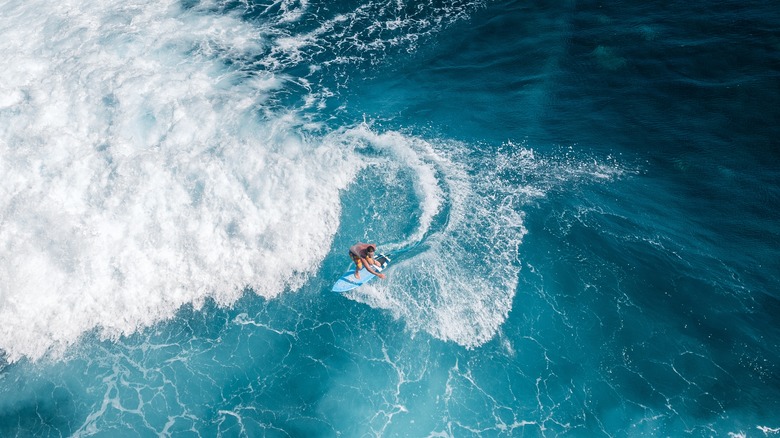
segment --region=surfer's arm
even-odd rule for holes
[[[385,275],[375,271],[372,266],[372,263],[368,263],[364,262],[364,265],[367,271],[372,274],[380,278],[380,279],[384,279]]]
[[[369,262],[367,264],[370,266],[379,266],[383,265],[371,256],[370,255],[365,258],[365,261]]]

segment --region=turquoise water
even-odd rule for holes
[[[780,288],[780,109],[780,11],[769,2],[594,3],[450,2],[87,2],[63,4],[11,0],[0,3],[0,50],[7,66],[0,74],[0,329],[0,436],[779,436]],[[355,241],[370,241],[394,255],[387,277],[342,296],[329,290],[349,262],[346,251]]]

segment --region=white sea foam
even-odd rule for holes
[[[350,133],[360,136],[375,148],[384,151],[392,160],[414,170],[414,185],[421,211],[418,226],[408,238],[396,245],[388,245],[384,249],[403,249],[421,243],[417,254],[394,264],[389,279],[355,291],[349,296],[377,308],[387,309],[396,317],[404,320],[412,332],[425,331],[442,340],[453,341],[468,347],[475,347],[493,338],[510,311],[518,280],[517,249],[526,231],[523,225],[522,214],[511,206],[496,199],[508,194],[489,178],[470,176],[461,161],[451,160],[450,155],[459,153],[461,146],[452,143],[438,146],[424,140],[395,133],[376,134],[363,127]],[[446,225],[441,229],[433,229],[431,225],[436,215],[442,212],[445,202],[448,206]],[[384,163],[384,169],[393,163]]]
[[[241,80],[221,63],[223,59],[239,59],[263,48],[257,29],[229,15],[218,16],[180,10],[177,2],[63,2],[17,1],[3,3],[0,88],[0,172],[4,179],[0,195],[0,347],[11,361],[60,351],[95,327],[107,338],[129,333],[170,316],[184,303],[199,305],[209,296],[224,305],[233,302],[247,286],[268,297],[299,286],[324,257],[339,221],[339,190],[350,184],[361,165],[351,157],[350,147],[337,137],[315,140],[301,128],[295,114],[265,114],[262,122],[254,115],[282,81],[271,73]]]
[[[271,19],[276,25],[270,31],[273,35],[274,44],[267,56],[257,61],[268,68],[276,69],[304,63],[319,62],[327,66],[379,64],[391,50],[416,51],[421,41],[454,23],[467,18],[471,12],[483,6],[483,0],[463,0],[440,3],[421,3],[414,7],[398,0],[384,0],[364,2],[353,9],[335,13],[331,16],[316,16],[317,27],[300,32],[286,28],[285,23],[300,20],[309,10],[308,1],[274,1],[265,9],[264,14],[278,7],[282,14]],[[323,53],[328,54],[315,61]],[[339,5],[331,9],[340,10]]]
[[[585,183],[597,183],[620,176],[625,170],[614,162],[584,159],[572,151],[562,156],[540,156],[523,145],[508,143],[492,154],[467,156],[466,147],[450,141],[433,143],[395,133],[376,134],[363,129],[353,131],[377,148],[387,151],[394,160],[414,170],[416,190],[421,212],[419,226],[408,238],[396,245],[387,245],[385,249],[403,249],[417,245],[414,256],[405,258],[403,254],[393,263],[386,280],[353,291],[349,296],[370,306],[387,310],[403,321],[412,332],[424,331],[440,339],[455,342],[468,348],[474,348],[494,338],[511,310],[519,280],[522,239],[527,232],[524,223],[524,210],[534,202],[552,192]],[[434,218],[446,208],[446,223],[440,227],[431,227]]]
[[[383,152],[383,158],[377,160],[376,164],[386,172],[402,167],[411,171],[414,176],[413,184],[420,210],[420,216],[415,232],[402,241],[386,245],[383,249],[389,251],[405,248],[420,242],[431,227],[434,218],[441,210],[444,199],[437,163],[442,160],[430,143],[420,139],[392,131],[380,133],[373,130],[365,123],[345,131],[343,137],[350,140],[354,144],[367,144],[379,151]]]

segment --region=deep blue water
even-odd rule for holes
[[[67,5],[10,0],[0,2],[0,52],[7,66],[0,79],[0,253],[0,436],[779,436],[780,428],[780,46],[780,10],[771,2],[481,2],[459,1],[98,2]],[[328,290],[350,262],[345,252],[355,241],[372,241],[395,256],[386,279],[341,296]]]

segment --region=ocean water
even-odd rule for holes
[[[359,1],[281,0],[255,1],[92,0],[58,2],[0,0],[0,436],[191,436],[346,437],[673,436],[780,437],[780,9],[772,1],[576,2],[363,0]],[[386,278],[341,296],[329,289],[349,263],[346,251],[355,241],[372,241],[394,256]]]

